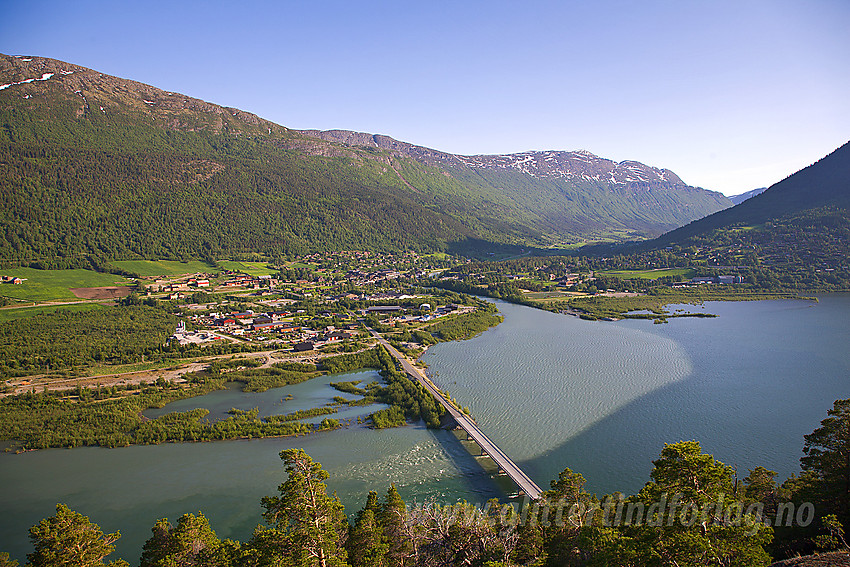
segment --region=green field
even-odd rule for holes
[[[21,285],[8,284],[0,284],[0,295],[14,299],[26,301],[73,301],[79,299],[70,292],[69,288],[98,287],[118,286],[131,284],[130,280],[114,274],[107,274],[81,269],[57,270],[41,270],[30,268],[16,268],[0,271],[2,275],[19,277],[25,280]]]
[[[535,292],[531,292],[523,294],[526,299],[543,302],[580,296],[585,294],[579,293],[556,290],[555,291]]]
[[[305,263],[299,262],[295,262],[286,266],[286,267],[292,269],[307,269],[314,270],[317,266],[314,264]]]
[[[669,268],[667,269],[645,270],[612,270],[599,272],[599,274],[609,276],[625,279],[636,279],[654,280],[666,276],[675,276],[679,275],[686,279],[691,279],[694,275],[694,270],[689,268]]]
[[[125,271],[135,273],[142,277],[159,276],[178,276],[187,274],[200,273],[217,272],[217,268],[211,266],[205,262],[193,260],[184,262],[167,260],[125,260],[121,261],[112,261],[113,265],[120,268]]]
[[[269,275],[273,275],[279,273],[278,269],[269,267],[269,263],[263,262],[235,261],[229,261],[224,260],[217,262],[221,267],[228,270],[241,272],[252,276]]]
[[[57,306],[43,306],[16,308],[10,308],[0,309],[0,323],[4,322],[33,316],[43,313],[52,313],[58,310],[62,310],[75,312],[92,310],[102,308],[102,305],[95,303],[79,303]]]

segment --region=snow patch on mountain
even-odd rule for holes
[[[49,79],[55,75],[54,73],[45,73],[39,78],[32,78],[17,82],[8,84],[0,85],[0,90],[4,90],[13,86],[24,84],[31,83],[35,81],[45,81]]]
[[[682,181],[668,170],[663,170],[633,161],[618,162],[600,157],[586,150],[568,151],[532,151],[515,154],[459,156],[460,161],[472,169],[491,169],[516,170],[533,177],[559,179],[574,179],[586,182],[600,182],[603,178],[606,183],[614,185],[645,184],[662,184],[685,185]]]

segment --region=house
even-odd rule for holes
[[[314,342],[306,341],[301,343],[294,345],[293,350],[296,352],[301,352],[312,351],[314,348]]]
[[[393,313],[402,312],[404,309],[400,306],[374,306],[364,309],[364,315],[371,313]]]
[[[349,333],[341,331],[336,331],[328,333],[324,337],[324,342],[337,342],[351,338],[351,336]]]

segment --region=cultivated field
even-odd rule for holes
[[[277,274],[280,270],[273,268],[269,268],[268,263],[264,262],[234,261],[219,261],[218,263],[222,268],[234,271],[238,271],[252,276],[269,275]]]
[[[667,276],[681,276],[686,279],[692,278],[695,273],[693,269],[687,268],[669,268],[665,269],[645,270],[614,270],[599,272],[602,275],[611,276],[626,279],[633,279],[635,278],[649,280],[653,280]]]
[[[111,262],[113,265],[129,272],[135,273],[142,277],[159,276],[176,276],[195,273],[202,273],[206,272],[217,271],[217,269],[204,262],[195,260],[183,262],[179,261],[163,260],[124,260]]]
[[[38,302],[59,301],[74,301],[80,299],[70,289],[75,288],[110,287],[129,285],[133,282],[119,275],[101,273],[82,269],[56,270],[41,270],[30,268],[16,268],[2,270],[1,275],[20,277],[25,280],[22,284],[0,284],[0,295],[17,300]]]

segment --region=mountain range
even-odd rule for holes
[[[674,172],[631,161],[617,162],[583,151],[540,151],[501,155],[462,156],[433,150],[380,135],[340,131],[295,131],[251,114],[53,59],[0,55],[0,166],[3,170],[0,259],[8,263],[45,263],[62,266],[125,257],[209,257],[257,252],[273,255],[335,249],[420,250],[467,250],[506,245],[543,248],[561,247],[589,241],[652,237],[732,205],[722,194],[686,185]]]

